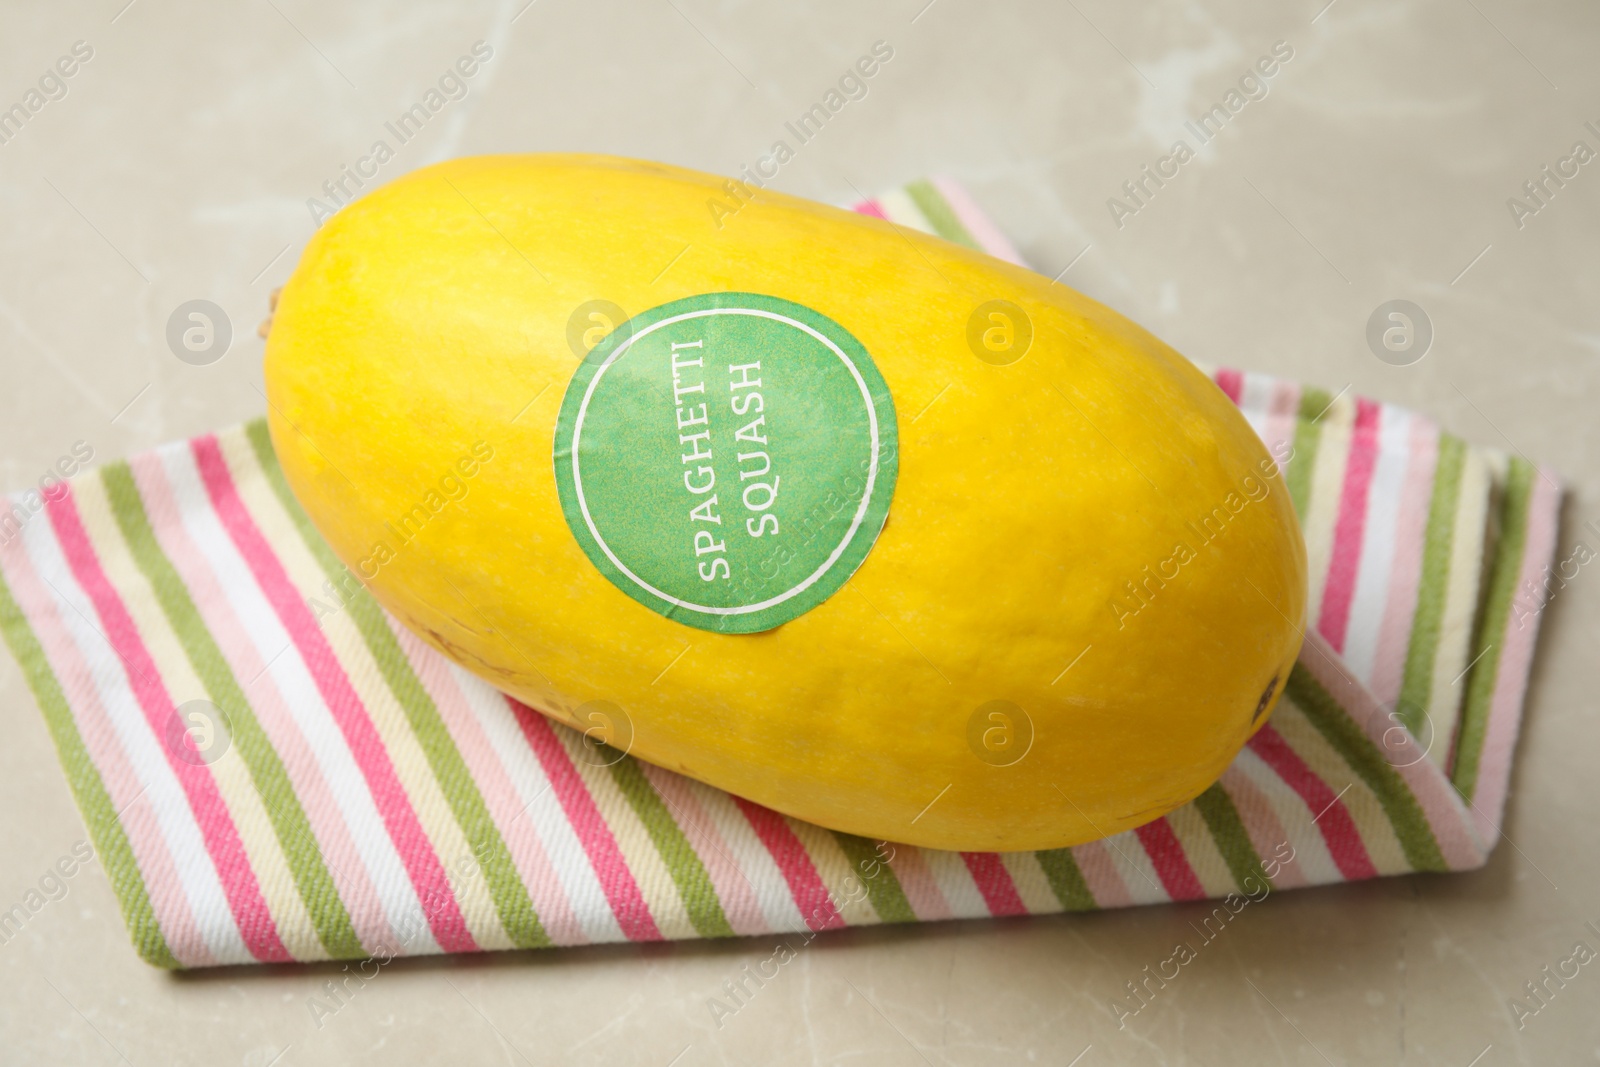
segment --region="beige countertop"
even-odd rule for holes
[[[1507,202],[1581,140],[1600,150],[1600,10],[1577,0],[1334,0],[1237,0],[986,4],[968,0],[772,5],[739,0],[412,4],[141,0],[27,5],[11,0],[0,17],[0,106],[10,107],[67,57],[36,113],[0,146],[0,490],[25,488],[81,440],[103,462],[260,413],[258,320],[315,225],[310,207],[476,41],[493,49],[472,80],[378,168],[380,179],[456,154],[535,150],[602,150],[730,173],[759,159],[874,41],[893,47],[893,61],[780,171],[779,189],[836,202],[935,172],[962,180],[1039,268],[1124,311],[1194,358],[1299,377],[1410,405],[1471,440],[1521,452],[1569,479],[1560,554],[1595,538],[1600,383],[1600,165],[1585,165],[1536,212],[1516,218]],[[0,953],[0,1062],[283,1065],[430,1062],[681,1065],[752,1063],[1011,1064],[1568,1064],[1600,1059],[1600,967],[1585,967],[1519,1030],[1507,1003],[1600,924],[1600,720],[1594,712],[1600,576],[1585,569],[1548,607],[1503,841],[1486,870],[1286,893],[1252,910],[1121,1032],[1108,1007],[1145,964],[1165,958],[1202,905],[1079,916],[852,931],[820,937],[720,1030],[707,1007],[727,977],[772,951],[762,940],[399,961],[319,1028],[306,1003],[335,968],[236,969],[174,977],[136,959],[103,872],[92,863]],[[0,654],[0,905],[14,902],[85,835],[38,709],[13,659]],[[1293,50],[1259,94],[1137,211],[1114,213],[1106,202],[1158,159],[1278,41]],[[1423,306],[1436,334],[1428,356],[1408,367],[1378,361],[1364,339],[1372,309],[1399,297]],[[217,302],[233,323],[227,356],[203,367],[175,359],[164,336],[172,309],[193,298]]]

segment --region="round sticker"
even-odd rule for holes
[[[720,293],[690,297],[654,308],[623,323],[581,363],[567,388],[556,426],[554,466],[563,514],[587,557],[622,592],[664,616],[698,628],[727,634],[769,630],[810,610],[838,590],[869,554],[886,518],[897,475],[897,427],[892,397],[866,349],[838,323],[800,304],[760,294]]]

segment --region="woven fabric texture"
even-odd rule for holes
[[[1516,457],[1463,443],[1415,412],[1255,374],[1221,369],[1212,375],[1273,451],[1305,529],[1312,579],[1307,643],[1278,710],[1217,783],[1190,804],[1137,830],[1066,850],[997,854],[939,852],[829,832],[634,759],[611,756],[453,665],[393,620],[348,576],[289,493],[261,420],[97,468],[48,493],[15,494],[0,513],[0,629],[30,682],[139,954],[167,968],[820,931],[852,925],[1073,911],[1213,897],[1241,900],[1284,889],[1424,870],[1463,870],[1483,864],[1498,836],[1561,496],[1554,477]],[[929,180],[858,206],[857,210],[1020,262],[1016,252],[957,184]],[[208,700],[227,715],[227,747],[217,759],[196,759],[182,707]]]

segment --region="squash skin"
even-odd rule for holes
[[[1079,844],[1148,823],[1204,791],[1266,720],[1299,650],[1306,607],[1306,553],[1286,487],[1261,442],[1222,391],[1181,356],[1125,318],[1040,275],[875,219],[763,190],[731,216],[710,210],[726,179],[608,156],[534,155],[466,158],[412,172],[343,209],[316,234],[282,293],[268,337],[265,368],[271,435],[289,485],[335,553],[399,621],[466,669],[556,720],[587,730],[589,702],[606,701],[627,715],[632,754],[811,823],[871,838],[966,851],[1034,850]],[[677,299],[720,290],[773,294],[830,316],[866,346],[894,397],[900,434],[898,483],[883,532],[857,572],[823,604],[769,632],[726,636],[677,624],[627,597],[588,561],[565,523],[552,471],[552,442],[563,393],[579,363],[566,338],[573,309],[598,298],[636,314]],[[1003,367],[976,358],[966,338],[973,308],[996,298],[1023,308],[1034,332],[1026,356]],[[978,757],[968,738],[974,713],[997,699],[1022,709],[1033,735],[1025,756],[1003,767]],[[454,471],[467,490],[401,544],[394,525]],[[459,463],[489,448],[469,478]]]

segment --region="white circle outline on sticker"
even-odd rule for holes
[[[784,315],[759,309],[730,307],[697,310],[666,318],[629,337],[600,365],[586,389],[575,420],[571,442],[573,481],[579,507],[591,535],[612,564],[638,586],[652,595],[673,605],[702,613],[718,615],[739,615],[764,610],[782,603],[807,589],[827,573],[852,542],[868,511],[878,471],[879,429],[875,404],[869,388],[855,364],[845,352],[828,337],[806,324]],[[871,438],[871,458],[862,501],[846,534],[821,566],[801,582],[779,595],[756,604],[725,608],[702,605],[677,598],[652,586],[627,568],[604,541],[589,511],[584,493],[579,460],[581,435],[588,405],[605,371],[636,342],[658,329],[681,321],[719,314],[749,315],[774,320],[796,328],[820,341],[842,361],[853,377],[866,404]]]

